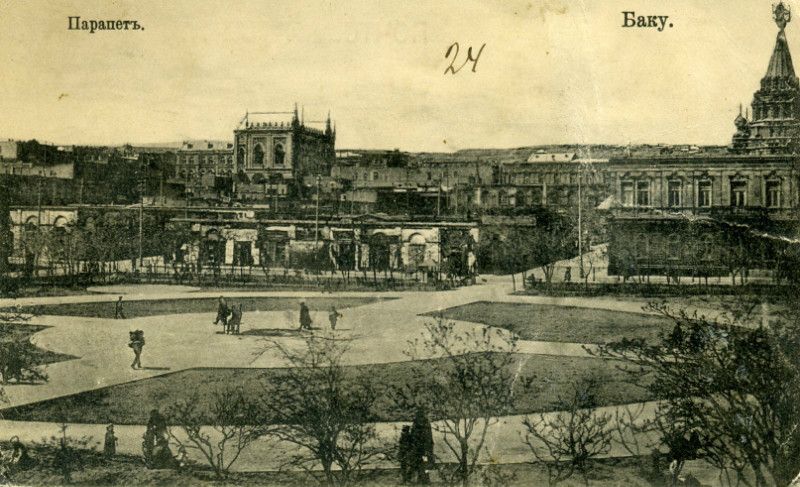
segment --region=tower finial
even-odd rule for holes
[[[777,5],[773,4],[773,18],[780,30],[783,31],[785,27],[791,20],[791,13],[790,8],[785,5],[781,0]]]

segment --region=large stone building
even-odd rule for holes
[[[597,206],[607,195],[603,169],[608,159],[582,157],[573,151],[551,152],[542,149],[520,148],[516,149],[464,150],[453,153],[407,153],[396,151],[341,151],[332,172],[332,178],[343,182],[342,186],[348,189],[340,195],[342,200],[363,211],[434,215],[477,215],[487,212],[500,212],[539,206],[546,206],[561,210],[576,207],[579,192],[585,205]]]
[[[741,113],[735,119],[736,131],[728,154],[708,156],[703,154],[639,158],[631,157],[612,158],[609,162],[610,186],[615,202],[609,233],[609,273],[627,275],[663,274],[704,276],[730,274],[746,275],[752,271],[765,271],[774,275],[779,270],[785,243],[798,236],[799,179],[797,150],[800,144],[800,86],[794,72],[784,30],[789,17],[782,3],[773,8],[779,32],[767,71],[754,95],[751,120]]]
[[[185,185],[187,201],[200,202],[206,204],[212,202],[218,203],[229,202],[233,196],[233,181],[236,174],[233,153],[233,142],[227,141],[199,140],[201,141],[184,141],[181,147],[177,152],[174,176],[180,184]]]
[[[295,106],[294,112],[262,112],[248,113],[234,132],[234,152],[236,172],[246,176],[236,185],[237,198],[252,201],[281,199],[289,197],[302,198],[310,192],[304,182],[308,176],[328,176],[335,159],[335,144],[336,134],[331,124],[330,115],[323,123],[325,127],[321,129],[310,126],[319,123],[302,121]],[[258,121],[266,115],[269,121]]]

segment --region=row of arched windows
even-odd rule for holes
[[[285,159],[285,150],[283,144],[277,142],[273,149],[273,165],[280,166],[284,165]],[[265,161],[265,152],[262,143],[256,143],[253,149],[253,158],[252,165],[264,165]],[[243,159],[244,152],[243,148],[240,148],[239,157]]]

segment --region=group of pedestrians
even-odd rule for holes
[[[220,296],[218,300],[217,313],[213,325],[222,324],[224,334],[240,334],[241,325],[243,314],[243,306],[240,302],[236,305],[229,305],[224,297]],[[129,332],[129,341],[128,346],[134,351],[134,360],[130,368],[141,369],[141,355],[145,344],[144,333],[141,329]],[[313,321],[308,307],[305,302],[301,302],[299,319],[301,331],[313,329]],[[342,315],[333,304],[329,310],[328,317],[331,330],[336,330],[339,319]],[[119,296],[114,305],[114,313],[115,319],[126,319],[123,306],[123,297]]]
[[[435,459],[433,449],[433,438],[431,425],[426,413],[423,409],[418,409],[411,425],[403,425],[399,442],[398,455],[402,483],[430,484],[430,479],[429,471],[435,467]]]
[[[146,466],[152,469],[183,468],[186,465],[187,459],[186,449],[181,445],[176,456],[173,455],[169,446],[169,436],[165,417],[156,409],[151,410],[146,430],[143,436],[142,449]]]
[[[240,334],[240,330],[243,313],[243,307],[241,303],[229,307],[224,297],[220,295],[218,302],[217,316],[213,324],[216,325],[222,323],[224,334]]]
[[[312,330],[313,321],[311,317],[309,309],[305,302],[300,302],[300,314],[299,318],[300,326],[300,330]],[[335,330],[339,319],[342,315],[336,308],[336,307],[332,305],[329,310],[328,318],[331,330]]]

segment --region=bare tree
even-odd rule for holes
[[[573,385],[570,396],[558,400],[559,412],[543,413],[534,418],[528,417],[523,422],[526,430],[524,441],[530,449],[536,461],[544,463],[547,467],[549,484],[554,485],[579,473],[587,486],[592,460],[608,452],[611,447],[613,431],[610,424],[613,415],[606,413],[602,413],[595,410],[598,406],[597,394],[598,382],[596,378],[587,378]]]
[[[167,409],[166,414],[169,420],[177,426],[168,430],[170,437],[179,445],[187,449],[199,451],[214,471],[218,478],[224,478],[243,451],[266,432],[269,427],[264,425],[259,403],[243,392],[241,387],[230,386],[214,393],[207,408],[197,393],[192,394],[187,400],[182,400]]]
[[[506,331],[488,327],[478,327],[462,330],[440,318],[436,322],[427,323],[424,336],[411,342],[406,354],[415,361],[417,382],[396,391],[396,402],[404,411],[423,407],[431,416],[433,430],[440,434],[457,467],[456,476],[461,485],[467,485],[476,468],[479,456],[484,447],[489,428],[498,422],[498,417],[513,412],[516,389],[521,386],[516,379],[520,364],[515,355],[517,338]]]
[[[677,471],[686,460],[702,458],[722,471],[734,473],[738,481],[746,485],[787,485],[800,469],[800,379],[800,320],[772,323],[769,328],[762,326],[752,329],[661,305],[652,304],[650,308],[675,321],[674,329],[655,345],[639,340],[625,340],[600,347],[599,356],[622,360],[633,381],[638,381],[642,374],[651,374],[648,389],[653,396],[663,398],[657,411],[655,423],[662,447],[668,450],[668,458],[676,463]],[[795,308],[793,301],[788,301],[788,307]]]
[[[299,447],[299,453],[290,455],[284,466],[303,469],[313,477],[331,486],[349,485],[362,479],[367,473],[363,467],[385,458],[390,450],[379,438],[375,431],[373,407],[380,393],[367,376],[354,376],[343,364],[343,356],[349,348],[349,342],[332,334],[306,336],[301,346],[293,348],[269,339],[269,348],[277,351],[289,366],[277,380],[263,380],[264,392],[263,409],[266,423],[270,425],[269,437]],[[321,479],[318,474],[318,468],[322,468]]]
[[[61,474],[63,483],[68,484],[72,483],[72,476],[75,472],[83,469],[85,461],[85,451],[95,449],[95,442],[91,436],[74,437],[68,434],[69,425],[63,420],[58,423],[59,431],[57,435],[53,435],[48,438],[44,438],[39,444],[49,449],[54,449],[53,462],[52,466]],[[57,413],[59,417],[66,418],[66,411],[62,409]]]
[[[7,383],[10,379],[14,379],[18,382],[35,382],[48,380],[48,376],[39,366],[38,358],[33,347],[29,342],[11,333],[10,337],[0,337],[0,373],[3,383]],[[37,310],[26,310],[18,306],[0,308],[0,333],[6,327],[27,323],[36,315]]]

